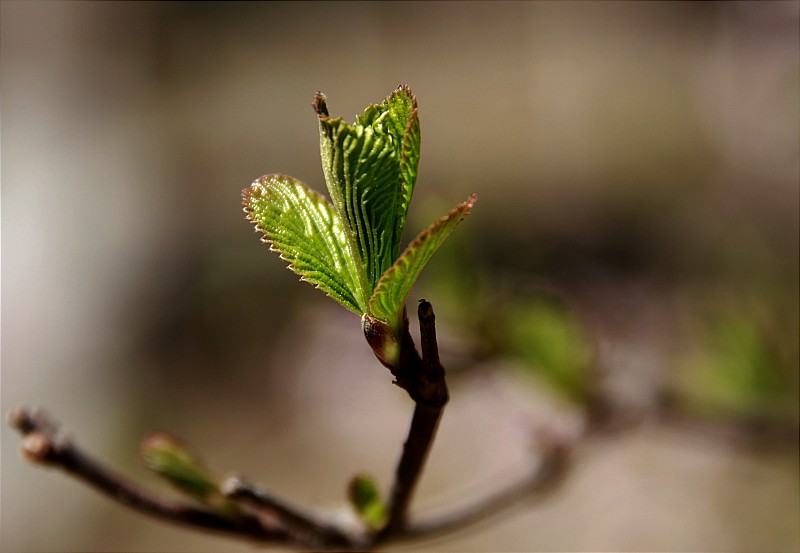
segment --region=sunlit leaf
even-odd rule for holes
[[[400,240],[416,178],[420,138],[415,99],[407,87],[400,87],[381,104],[369,106],[352,126],[341,119],[329,117],[324,95],[318,93],[314,105],[319,117],[322,164],[327,186],[335,209],[342,221],[348,243],[355,259],[359,282],[363,290],[373,290],[384,271],[390,267],[399,253]]]
[[[291,177],[276,175],[261,178],[243,193],[245,209],[274,251],[278,251],[295,272],[362,317],[367,338],[385,364],[392,367],[399,345],[397,341],[407,295],[422,269],[456,224],[472,207],[474,196],[422,233],[399,258],[400,243],[416,181],[420,150],[420,130],[416,99],[407,86],[400,86],[380,104],[371,105],[351,124],[329,115],[325,96],[318,92],[313,105],[319,119],[321,160],[332,205]]]
[[[402,140],[392,139],[392,144],[400,163],[400,171],[401,183],[399,203],[397,204],[394,242],[395,248],[394,258],[399,252],[399,246],[408,210],[416,181],[420,152],[420,130],[416,98],[407,86],[402,85],[390,95],[383,104],[369,106],[362,116],[357,117],[357,124],[376,126],[380,130],[388,129],[388,134],[392,137],[402,137]]]
[[[361,286],[353,257],[350,252],[341,219],[323,197],[309,189],[304,183],[285,175],[271,175],[258,178],[243,194],[243,204],[248,217],[263,234],[263,241],[271,244],[271,249],[280,253],[282,258],[289,262],[289,267],[304,280],[316,286],[345,307],[359,315],[365,312],[367,294]]]
[[[402,313],[408,294],[421,272],[432,256],[443,243],[463,217],[467,215],[478,198],[474,193],[464,202],[458,205],[447,214],[420,233],[397,260],[382,276],[369,301],[369,313],[373,316],[387,321],[397,333],[402,323]]]

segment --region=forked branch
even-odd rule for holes
[[[265,526],[256,516],[245,514],[235,518],[223,516],[209,509],[185,503],[176,502],[157,496],[109,469],[86,454],[70,441],[57,433],[55,425],[41,412],[32,413],[26,410],[18,410],[9,414],[9,424],[23,434],[22,453],[31,462],[61,469],[114,500],[139,512],[175,523],[200,529],[237,535],[263,542],[285,542],[288,534],[282,528]]]
[[[386,522],[381,529],[368,534],[360,525],[344,525],[327,522],[324,518],[297,508],[237,476],[225,479],[218,490],[235,508],[215,508],[211,505],[175,501],[161,497],[141,487],[99,463],[57,432],[56,426],[40,412],[32,413],[23,409],[9,415],[9,423],[23,435],[22,453],[30,462],[61,469],[116,501],[142,513],[183,526],[235,536],[255,542],[280,544],[303,549],[366,551],[385,543],[417,540],[454,531],[495,514],[526,497],[540,498],[546,496],[562,478],[566,470],[569,448],[563,444],[553,444],[545,448],[542,459],[532,474],[476,503],[435,519],[409,521],[409,508],[415,487],[420,477],[448,396],[444,370],[439,362],[433,311],[429,302],[422,300],[417,311],[420,321],[422,357],[414,350],[405,357],[410,363],[403,375],[403,386],[415,402],[414,414],[396,471],[388,505]]]
[[[407,390],[416,403],[407,439],[404,444],[402,455],[397,467],[388,507],[388,521],[379,535],[382,540],[402,531],[405,525],[412,495],[421,474],[431,446],[445,405],[449,398],[445,378],[445,372],[439,361],[435,327],[435,317],[431,304],[425,300],[421,300],[418,309],[422,355],[419,370],[409,385],[414,387]],[[411,342],[409,337],[403,343]]]

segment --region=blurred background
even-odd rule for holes
[[[586,442],[566,485],[542,504],[521,507],[477,528],[419,548],[470,551],[647,550],[800,550],[800,479],[798,475],[798,187],[800,179],[800,2],[640,3],[571,2],[317,3],[3,2],[0,7],[2,82],[2,411],[23,405],[45,407],[82,446],[141,483],[171,493],[138,463],[138,442],[151,429],[169,430],[186,440],[218,472],[238,471],[300,505],[340,508],[347,480],[366,470],[388,487],[410,418],[411,403],[371,355],[356,317],[297,279],[258,239],[241,212],[239,192],[261,174],[282,171],[323,192],[313,95],[324,90],[331,113],[350,119],[403,83],[409,84],[420,102],[423,143],[419,180],[407,227],[411,235],[473,191],[480,196],[473,213],[431,263],[410,299],[428,298],[437,312],[443,363],[450,370],[451,399],[417,496],[415,512],[453,508],[523,474],[537,458],[534,436],[539,430],[578,437],[588,417],[608,430]],[[2,427],[2,550],[7,551],[251,551],[253,546],[166,525],[121,508],[62,474],[27,465],[18,454],[19,436]]]

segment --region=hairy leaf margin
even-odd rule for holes
[[[330,204],[321,196],[302,182],[286,175],[274,174],[260,177],[242,192],[244,210],[248,218],[263,235],[262,241],[270,244],[270,250],[279,253],[281,258],[288,262],[288,268],[351,311],[360,316],[366,311],[366,294],[358,281],[355,263],[347,241],[341,219]]]
[[[424,230],[414,239],[391,267],[385,271],[368,302],[368,314],[385,321],[397,332],[402,324],[402,315],[407,297],[413,285],[432,256],[439,248],[461,220],[470,212],[477,199],[477,194],[472,194],[466,201],[459,204],[448,213],[436,221]]]

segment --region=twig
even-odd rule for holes
[[[246,505],[255,509],[262,518],[277,519],[290,534],[294,542],[313,548],[328,547],[343,547],[352,548],[356,545],[353,537],[344,533],[337,528],[315,521],[313,517],[269,494],[264,490],[252,484],[240,476],[233,476],[224,480],[221,486],[221,490],[224,496],[240,505]]]
[[[439,517],[411,523],[403,530],[390,537],[388,541],[406,541],[431,538],[454,532],[499,514],[503,511],[527,499],[544,499],[557,489],[564,479],[569,467],[570,447],[560,444],[552,447],[547,451],[533,473],[499,491],[495,492],[471,505]]]
[[[448,399],[444,370],[439,361],[435,327],[435,315],[429,302],[421,299],[418,310],[423,356],[421,362],[421,369],[414,385],[408,392],[415,401],[415,408],[410,427],[397,468],[388,507],[388,521],[377,537],[380,542],[402,530],[406,523],[408,507],[434,438],[443,409]]]
[[[407,440],[404,445],[402,456],[396,470],[395,478],[389,502],[387,523],[380,534],[382,540],[389,536],[402,530],[406,523],[408,507],[434,437],[442,410],[429,407],[421,404],[416,404]]]
[[[413,418],[396,471],[389,502],[387,523],[377,534],[365,535],[363,529],[338,527],[322,522],[260,489],[240,477],[230,477],[223,482],[220,492],[239,509],[224,512],[158,497],[105,467],[81,451],[77,446],[58,434],[55,426],[41,413],[32,413],[23,409],[10,414],[8,422],[24,436],[22,451],[29,461],[61,469],[116,501],[142,513],[177,524],[236,536],[263,543],[275,543],[307,549],[326,550],[368,550],[384,543],[417,540],[454,531],[466,525],[482,520],[531,495],[542,497],[560,482],[566,469],[568,448],[552,443],[533,475],[468,507],[437,519],[408,523],[408,511],[414,490],[420,477],[448,396],[444,370],[439,361],[434,314],[429,302],[421,300],[418,311],[420,325],[422,357],[418,354],[406,326],[401,364],[396,375],[398,384],[407,391],[415,403]]]
[[[196,528],[235,535],[259,542],[281,543],[306,548],[356,549],[361,541],[331,526],[325,526],[276,499],[271,499],[262,491],[237,478],[228,478],[224,491],[228,499],[256,507],[250,512],[243,509],[227,516],[208,509],[169,500],[156,496],[105,467],[84,453],[75,445],[57,434],[55,425],[41,412],[31,413],[26,410],[19,410],[9,414],[9,423],[24,435],[22,452],[29,461],[59,468],[122,504],[145,514],[171,522]]]
[[[562,480],[567,464],[568,449],[564,447],[549,448],[534,473],[518,482],[471,505],[437,518],[410,523],[397,526],[390,532],[385,531],[372,536],[365,536],[354,529],[341,529],[318,522],[309,516],[238,477],[231,477],[224,481],[221,492],[243,509],[236,517],[227,517],[210,510],[157,497],[104,467],[79,450],[74,444],[58,436],[54,425],[42,414],[19,410],[9,415],[9,423],[24,435],[23,453],[32,462],[59,468],[89,484],[114,500],[135,510],[169,522],[252,540],[256,542],[282,544],[306,549],[352,551],[368,550],[388,542],[416,541],[452,532],[495,515],[527,497],[544,498]]]
[[[257,518],[250,516],[226,517],[210,510],[157,497],[103,466],[84,453],[71,442],[55,433],[55,426],[41,413],[32,414],[26,410],[19,410],[9,414],[9,423],[24,435],[22,450],[29,461],[59,468],[79,479],[118,502],[142,513],[172,522],[201,529],[243,536],[262,542],[286,542],[288,534],[281,528],[265,528]]]

